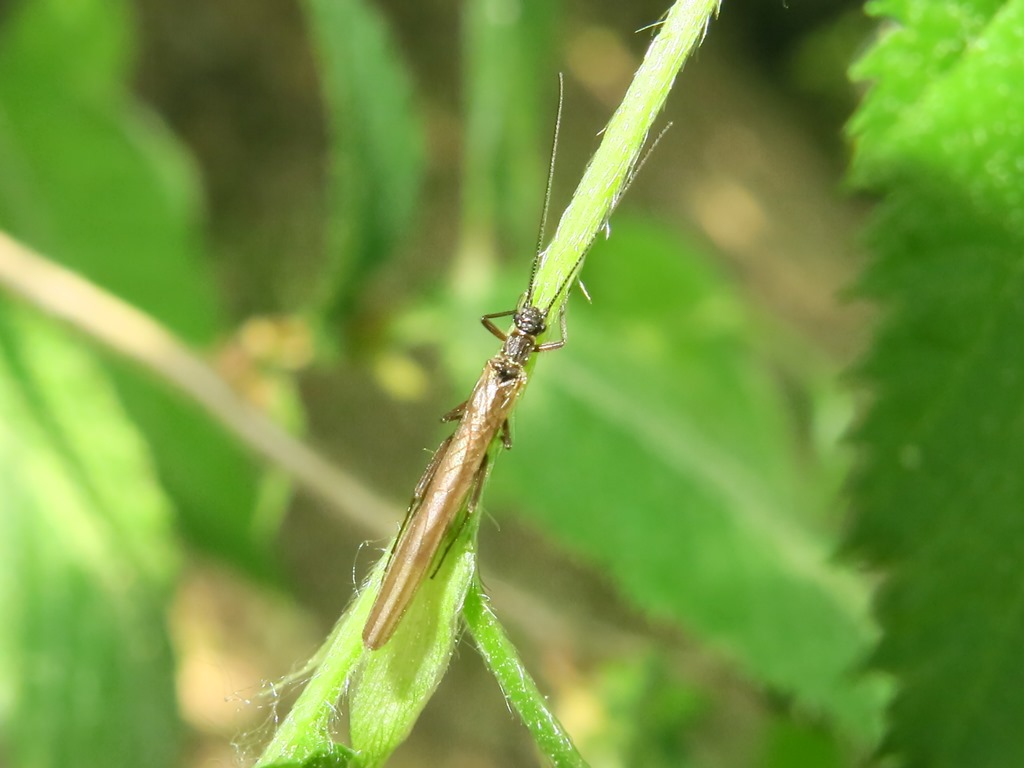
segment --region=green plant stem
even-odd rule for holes
[[[719,9],[719,0],[679,0],[669,11],[621,103],[608,124],[600,146],[588,166],[559,224],[530,287],[534,306],[549,307],[547,322],[550,328],[567,296],[569,287],[576,278],[587,250],[610,216],[641,155],[653,122],[662,108],[673,83],[684,62],[703,37],[709,22]],[[509,703],[515,708],[540,749],[555,767],[578,768],[587,765],[548,706],[486,601],[478,580],[467,594],[462,613],[484,659],[501,686]]]
[[[478,579],[469,590],[463,608],[463,616],[485,662],[498,681],[509,704],[515,708],[540,750],[556,768],[586,768],[587,764],[577,750],[567,732],[547,706],[545,699],[519,658],[514,647],[488,604]]]
[[[554,305],[564,298],[594,237],[605,225],[640,156],[650,130],[685,59],[702,38],[709,22],[719,7],[719,0],[680,0],[670,9],[622,102],[606,128],[603,139],[562,218],[531,287],[535,306],[550,307],[547,324],[558,310]],[[339,624],[318,660],[321,664],[259,762],[262,766],[284,761],[301,761],[333,753],[330,730],[335,704],[344,689],[351,672],[364,652],[358,629],[363,625],[383,567],[383,559],[375,578]],[[556,768],[586,768],[584,761],[523,666],[513,646],[487,604],[479,582],[475,580],[462,605],[464,617],[487,664],[499,682],[510,704],[514,706],[540,749]],[[371,764],[380,764],[404,735],[405,731],[383,744],[363,748],[361,758]],[[418,714],[421,703],[416,703],[403,718],[405,730]],[[437,681],[431,678],[416,701],[429,695]],[[448,650],[433,666],[442,670],[448,659]],[[475,570],[471,560],[465,575]],[[450,610],[457,610],[457,599]]]
[[[549,307],[548,326],[552,325],[568,292],[582,265],[582,259],[596,235],[605,225],[640,156],[654,121],[662,108],[676,76],[687,58],[703,38],[710,21],[717,13],[721,0],[679,0],[670,9],[620,105],[609,122],[601,142],[560,221],[531,286],[534,306]]]

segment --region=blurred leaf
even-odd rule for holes
[[[840,768],[850,764],[842,755],[838,745],[832,735],[820,729],[787,721],[773,723],[767,734],[767,742],[764,754],[758,764],[762,768]]]
[[[0,482],[3,486],[4,512],[0,516],[0,617],[0,668],[14,704],[4,729],[12,764],[37,768],[167,766],[177,765],[178,735],[171,654],[164,626],[167,597],[176,566],[169,507],[156,482],[143,441],[124,416],[105,376],[90,358],[46,324],[0,304]]]
[[[851,673],[873,636],[866,614],[867,585],[829,562],[830,543],[819,540],[802,525],[820,479],[800,477],[808,469],[796,463],[783,404],[752,348],[753,331],[726,285],[690,251],[659,229],[618,221],[610,241],[596,245],[584,273],[596,304],[575,307],[566,348],[540,358],[528,398],[520,405],[515,449],[491,480],[504,499],[521,499],[531,517],[541,522],[567,546],[590,557],[635,601],[656,617],[674,619],[735,659],[755,678],[791,694],[807,708],[824,713],[865,744],[877,734],[883,693],[873,682],[857,681]]]
[[[345,768],[352,765],[359,765],[355,760],[355,754],[341,745],[337,745],[335,749],[329,753],[319,755],[300,761],[281,761],[266,764],[263,768]]]
[[[819,127],[827,127],[829,142],[841,141],[841,132],[837,130],[849,117],[857,105],[858,94],[848,75],[849,62],[863,47],[865,38],[871,32],[871,24],[859,6],[850,5],[847,11],[840,13],[806,35],[795,49],[788,64],[788,79],[807,100],[806,104],[820,116]]]
[[[462,189],[463,211],[461,218],[463,246],[475,244],[482,238],[511,237],[511,250],[532,252],[535,244],[522,238],[523,233],[533,233],[538,219],[545,181],[541,165],[531,159],[538,157],[537,137],[548,132],[546,123],[554,121],[554,110],[543,109],[543,95],[554,93],[555,77],[546,82],[539,73],[549,71],[555,17],[561,4],[547,0],[525,0],[511,4],[503,0],[474,0],[464,5],[464,79],[467,91],[466,146]],[[479,260],[481,253],[475,249],[467,257]],[[543,119],[545,130],[537,123]]]
[[[852,120],[851,131],[861,142],[868,141],[869,151],[859,152],[854,167],[854,178],[866,183],[886,174],[889,160],[899,160],[900,141],[888,142],[891,131],[908,138],[908,132],[928,131],[931,118],[909,107],[916,104],[944,102],[952,113],[966,108],[961,117],[979,117],[961,95],[953,99],[947,88],[936,88],[937,84],[944,83],[970,60],[987,59],[986,51],[973,49],[974,42],[982,38],[988,26],[1001,10],[1014,8],[1018,3],[1004,0],[943,0],[937,3],[924,0],[877,0],[869,5],[872,14],[897,20],[897,25],[886,28],[872,50],[855,65],[854,73],[857,78],[871,82],[871,92],[865,105]],[[987,86],[986,91],[1010,89],[1007,81],[1001,79]],[[1012,57],[1002,63],[1011,69],[1015,61]]]
[[[687,743],[696,720],[707,706],[702,694],[677,679],[661,658],[648,654],[615,662],[602,669],[597,692],[604,710],[601,723],[592,728],[593,735],[584,741],[585,750],[597,765],[643,766],[647,768],[683,768],[694,764]],[[598,749],[605,754],[598,760]]]
[[[891,573],[877,608],[885,632],[875,664],[896,674],[901,688],[892,710],[888,748],[910,766],[1000,766],[1024,764],[1024,665],[1018,651],[1024,641],[1024,624],[1019,609],[1024,573],[1024,478],[1019,466],[1024,440],[1024,359],[1018,351],[1024,332],[1024,283],[1020,267],[1024,244],[1024,188],[1020,184],[1024,117],[1024,2],[928,2],[905,0],[872,6],[896,22],[856,70],[877,82],[852,126],[858,142],[854,179],[885,193],[869,234],[877,256],[862,285],[888,312],[864,370],[878,397],[857,436],[863,459],[854,484],[855,523],[851,547]]]
[[[126,36],[131,22],[124,3],[87,0],[71,4],[48,0],[23,4],[6,29],[0,55],[0,144],[5,172],[0,187],[3,220],[42,253],[52,254],[90,279],[143,308],[192,342],[208,343],[217,329],[210,287],[197,265],[196,189],[188,161],[154,118],[127,100]]]
[[[127,99],[124,89],[130,74],[126,68],[130,22],[125,2],[40,0],[21,4],[2,30],[0,61],[0,224],[18,237],[151,314],[193,343],[210,345],[219,330],[209,277],[197,258],[200,253],[196,212],[196,187],[188,161],[155,119]],[[259,571],[267,570],[266,539],[256,539],[253,520],[258,475],[252,463],[236,444],[206,418],[125,364],[113,365],[117,386],[128,410],[150,440],[162,479],[176,501],[185,529],[197,543]]]
[[[360,0],[305,0],[315,49],[319,60],[324,102],[328,112],[332,172],[329,191],[331,218],[328,246],[332,268],[324,280],[320,299],[322,310],[331,322],[345,319],[369,275],[389,258],[415,213],[423,169],[422,129],[413,110],[410,79],[388,29],[376,8]]]

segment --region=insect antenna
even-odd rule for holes
[[[607,235],[610,218],[616,209],[619,203],[631,186],[662,138],[672,126],[671,121],[662,129],[654,140],[646,149],[638,161],[629,172],[622,187],[613,199],[603,225],[597,231],[605,230]],[[577,271],[585,258],[593,242],[596,232],[586,245],[566,277],[558,287],[551,302],[544,310],[545,318],[549,315],[552,308],[568,285],[574,278],[578,278]],[[537,262],[536,260],[531,275],[530,292],[532,292],[534,278],[538,267],[539,253]],[[590,297],[581,281],[580,285],[589,302]]]
[[[607,232],[610,218],[616,209],[618,204],[628,191],[653,152],[667,132],[672,127],[673,123],[669,122],[659,133],[652,143],[648,146],[639,160],[629,172],[624,183],[614,198],[601,228]]]
[[[527,305],[531,304],[535,276],[539,268],[546,232],[546,227],[554,178],[564,95],[564,76],[559,72],[558,79],[559,89],[558,104],[552,142],[547,181],[538,233],[535,257],[532,267],[527,291],[523,304]]]

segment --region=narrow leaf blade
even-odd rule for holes
[[[319,62],[330,133],[331,171],[328,194],[331,211],[328,244],[331,268],[323,284],[320,306],[327,320],[345,319],[368,276],[388,259],[415,212],[423,169],[422,131],[413,109],[411,80],[404,67],[385,21],[376,8],[361,0],[306,0],[306,9]]]

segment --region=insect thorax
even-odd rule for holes
[[[536,349],[536,341],[533,337],[515,329],[507,338],[501,350],[491,361],[491,365],[504,382],[521,376],[525,365]]]

